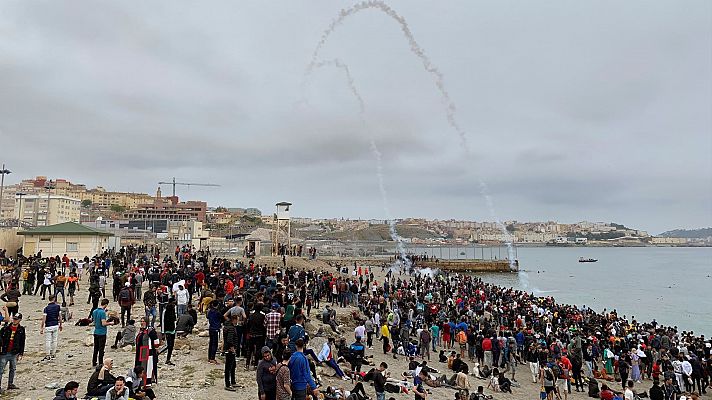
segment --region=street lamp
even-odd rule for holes
[[[9,174],[13,173],[9,170],[5,168],[5,164],[3,162],[1,170],[0,171],[0,218],[2,214],[3,191],[4,189],[4,175]]]
[[[49,226],[49,218],[50,202],[50,198],[51,190],[55,188],[55,183],[51,180],[50,180],[45,183],[44,188],[47,189],[47,195],[48,193],[47,200],[46,208],[45,221],[45,226]]]
[[[15,194],[19,199],[18,212],[18,216],[17,227],[19,231],[20,226],[21,216],[23,209],[22,197],[26,195],[27,193],[20,192],[16,192]]]

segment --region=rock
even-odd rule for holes
[[[83,344],[87,347],[93,347],[93,344],[94,340],[93,336],[88,336],[84,339]]]
[[[57,382],[53,382],[45,385],[45,388],[48,389],[58,389],[60,386],[61,385]]]
[[[199,338],[200,337],[209,337],[209,331],[205,330],[198,333]]]
[[[133,346],[125,346],[121,348],[123,350],[121,351],[128,352],[133,352],[134,350]]]
[[[190,344],[185,344],[179,347],[179,348],[181,351],[190,350],[191,348]]]

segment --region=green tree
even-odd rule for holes
[[[121,213],[125,212],[127,207],[115,204],[113,204],[110,206],[110,210],[114,212]]]
[[[87,208],[91,206],[92,204],[92,200],[86,199],[84,200],[82,200],[81,205],[82,207]]]

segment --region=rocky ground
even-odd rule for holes
[[[18,364],[15,383],[20,389],[5,392],[0,398],[35,399],[53,399],[55,388],[62,387],[69,379],[80,382],[80,394],[84,393],[91,373],[92,337],[92,328],[74,326],[73,322],[87,315],[90,308],[86,303],[87,292],[81,286],[76,304],[73,308],[74,320],[65,326],[59,337],[59,348],[57,357],[54,361],[44,362],[39,361],[44,357],[44,336],[39,333],[41,311],[46,302],[35,296],[23,296],[20,300],[20,310],[24,316],[23,324],[27,330],[27,342],[25,356]],[[208,338],[197,333],[184,340],[177,339],[174,357],[175,366],[164,365],[165,357],[160,355],[159,384],[153,387],[160,399],[194,400],[205,399],[256,399],[255,371],[244,370],[244,361],[238,362],[237,381],[241,388],[234,392],[228,392],[223,389],[223,369],[222,358],[217,358],[222,364],[215,366],[207,363]],[[530,382],[528,370],[520,366],[516,376],[522,387],[514,388],[514,394],[491,393],[496,400],[538,399],[539,386]],[[119,328],[110,327],[106,356],[114,360],[114,375],[123,375],[133,366],[134,353],[132,348],[114,350],[109,348]],[[381,354],[379,342],[375,342],[373,350],[367,351],[367,355],[373,355],[374,365],[386,360],[393,377],[398,376],[406,369],[407,363],[403,356],[397,360]],[[350,315],[350,309],[337,309],[339,321],[344,324],[343,331],[347,341],[352,341],[354,322]],[[351,389],[351,383],[330,377],[332,371],[328,368],[320,374],[325,385],[335,385]],[[429,397],[440,400],[454,399],[455,390],[443,388],[429,388],[433,392]],[[289,259],[289,263],[298,267],[330,268],[323,262],[300,259]],[[306,326],[313,338],[322,325],[313,318]],[[265,257],[259,264],[281,265],[281,260]],[[196,332],[207,329],[207,321],[200,315]],[[432,366],[443,372],[447,370],[446,365],[438,363],[433,353]],[[485,381],[470,377],[473,391],[479,385],[487,386]],[[389,394],[396,399],[412,398],[412,394]],[[574,399],[586,399],[585,393],[574,393],[568,396]],[[138,304],[133,311],[137,320],[143,309]],[[366,389],[371,397],[375,398],[373,387],[367,385]],[[3,378],[2,388],[7,387],[7,369]],[[110,303],[109,310],[118,310],[116,303]],[[642,386],[646,391],[650,385],[646,382]],[[315,339],[313,344],[320,345],[319,339]],[[380,268],[376,268],[375,274],[380,275]]]

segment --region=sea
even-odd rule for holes
[[[520,273],[477,273],[486,282],[532,292],[538,296],[553,296],[557,302],[590,307],[596,311],[615,310],[621,315],[641,321],[656,321],[667,326],[677,326],[679,331],[690,331],[712,337],[712,248],[662,247],[578,247],[517,247],[515,253],[520,265]],[[453,247],[424,248],[412,247],[407,250],[416,254],[426,253],[441,258],[494,258],[503,259],[507,257],[507,248]],[[594,263],[578,263],[579,257],[597,259]]]

